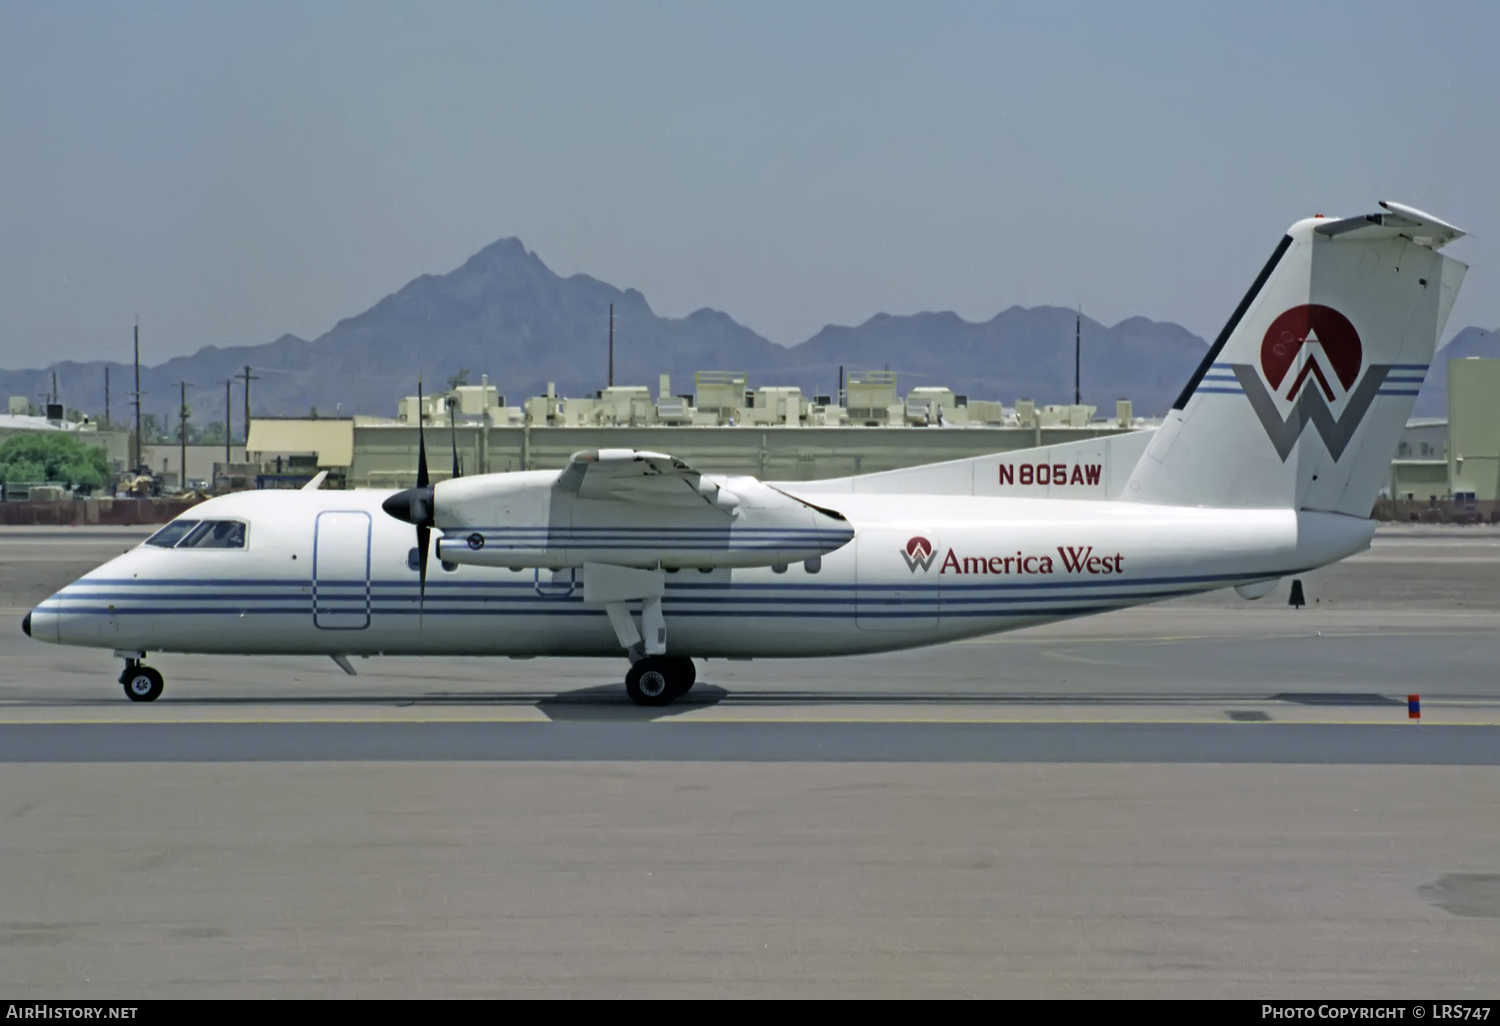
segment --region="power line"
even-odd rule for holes
[[[134,334],[134,391],[130,392],[135,410],[135,448],[134,469],[137,474],[141,473],[143,456],[142,421],[141,399],[144,394],[141,390],[140,377],[139,321],[137,317]]]
[[[1081,304],[1077,310],[1075,322],[1075,391],[1074,406],[1081,405],[1080,375],[1081,359]]]
[[[232,408],[231,389],[234,378],[225,379],[226,397],[226,418],[224,426],[225,434],[225,452],[226,474],[228,474],[228,466],[232,461],[232,453],[231,449],[232,439]]]
[[[179,430],[181,475],[180,476],[180,487],[183,491],[187,491],[186,462],[186,455],[188,408],[186,402],[185,390],[191,383],[184,381],[175,382],[180,388]]]
[[[244,380],[244,407],[245,441],[248,448],[248,438],[250,423],[250,381],[259,380],[259,376],[251,374],[252,367],[246,364],[242,374],[235,376],[236,380]]]

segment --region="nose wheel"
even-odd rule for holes
[[[668,705],[690,690],[696,679],[696,669],[692,659],[684,657],[649,656],[639,660],[632,665],[625,682],[628,697],[637,705],[658,707]]]
[[[155,700],[164,692],[164,678],[157,670],[143,665],[133,660],[129,660],[119,680],[128,698],[135,702],[150,702]]]

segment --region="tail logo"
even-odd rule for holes
[[[935,551],[931,543],[925,537],[915,536],[910,539],[901,553],[911,572],[915,573],[919,567],[924,571],[929,571],[935,557]]]
[[[1340,395],[1347,392],[1359,375],[1362,363],[1362,344],[1356,331],[1346,316],[1325,305],[1302,305],[1285,311],[1272,322],[1263,339],[1261,350],[1261,367],[1272,389],[1289,400],[1295,401],[1307,384],[1315,380],[1329,403],[1335,401],[1335,391],[1324,368],[1331,370]],[[1292,379],[1290,387],[1283,392],[1282,386],[1300,355],[1305,355],[1301,369]]]
[[[1250,364],[1232,364],[1235,376],[1283,462],[1288,458],[1307,424],[1313,424],[1335,462],[1340,459],[1392,367],[1371,363],[1361,376],[1364,349],[1357,331],[1347,317],[1329,306],[1306,304],[1288,309],[1273,320],[1261,343],[1259,369]],[[1290,410],[1283,416],[1280,406],[1290,403]],[[1342,410],[1336,417],[1332,407],[1342,404]]]

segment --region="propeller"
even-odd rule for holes
[[[383,510],[395,519],[415,525],[416,529],[419,569],[419,615],[425,611],[425,583],[427,574],[431,533],[435,520],[435,489],[431,486],[425,448],[422,408],[422,387],[419,376],[418,394],[419,459],[416,486],[399,492],[387,498],[382,505]]]
[[[450,419],[450,429],[452,448],[452,477],[456,479],[462,477],[461,466],[456,441],[456,430],[454,404],[452,400],[454,396],[450,396],[448,407]]]

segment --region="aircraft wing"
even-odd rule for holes
[[[570,493],[582,499],[620,501],[649,506],[680,508],[733,508],[738,502],[737,497],[675,457],[661,453],[624,449],[603,449],[573,454],[568,466],[560,475],[555,486],[560,491]]]

